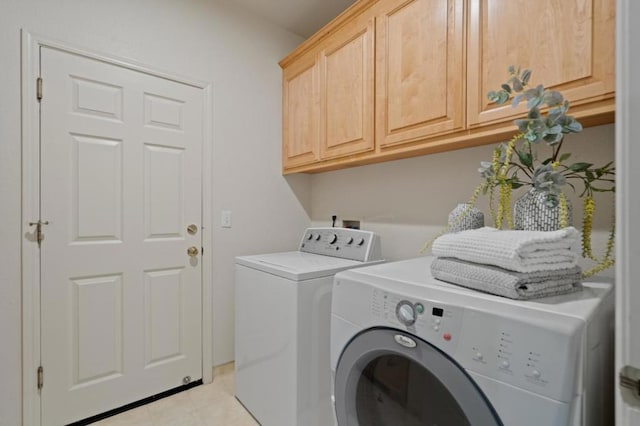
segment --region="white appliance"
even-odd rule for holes
[[[613,370],[614,304],[612,285],[607,283],[585,283],[581,292],[529,301],[517,301],[474,291],[435,280],[430,274],[430,257],[414,259],[342,272],[336,275],[333,292],[331,327],[331,363],[334,383],[333,396],[338,426],[363,425],[506,425],[528,426],[551,425],[613,425]]]
[[[330,401],[330,319],[333,276],[336,272],[382,261],[380,239],[373,232],[341,228],[308,228],[304,234],[298,251],[236,257],[235,351],[235,381],[236,397],[263,426],[325,426],[333,423],[332,407]]]

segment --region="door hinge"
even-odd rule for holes
[[[38,77],[37,80],[37,100],[40,101],[42,100],[43,94],[43,89],[42,84],[43,86],[43,81],[41,77]]]
[[[39,366],[37,370],[37,386],[38,390],[41,390],[43,387],[43,367],[41,366]]]
[[[630,366],[626,366],[622,368],[619,374],[620,387],[632,390],[634,395],[637,397],[640,397],[640,369],[635,368]]]
[[[29,226],[35,226],[36,228],[35,232],[36,240],[38,244],[39,248],[41,245],[41,243],[44,238],[44,235],[42,231],[42,227],[43,225],[47,225],[50,223],[47,221],[43,221],[39,220],[36,222],[29,222]]]

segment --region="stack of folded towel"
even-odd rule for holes
[[[498,230],[494,228],[482,228],[443,235],[434,241],[432,251],[435,257],[431,265],[432,277],[455,284],[514,299],[530,299],[573,292],[581,289],[581,270],[577,263],[577,255],[572,249],[579,240],[579,233],[575,228],[571,227],[555,231],[524,231]]]

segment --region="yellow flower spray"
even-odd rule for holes
[[[568,207],[567,200],[564,194],[560,192],[559,197],[559,227],[561,228],[565,228],[569,226],[568,221]]]
[[[591,239],[591,235],[593,222],[593,218],[595,210],[595,202],[592,196],[586,196],[583,201],[583,207],[584,211],[583,215],[582,232],[582,256],[593,260],[597,262],[597,260],[592,252]]]
[[[495,184],[491,186],[490,201],[489,205],[494,225],[497,229],[501,229],[504,225],[506,220],[507,228],[513,229],[513,220],[510,207],[511,201],[512,186],[508,181],[507,173],[510,165],[510,159],[513,154],[516,142],[524,136],[521,132],[512,138],[507,145],[503,163],[500,162],[500,149],[494,150],[492,161],[494,174],[494,180]],[[495,186],[499,186],[499,190],[497,212],[493,208],[494,195],[493,190]]]
[[[615,218],[612,218],[612,225],[609,234],[604,255],[600,260],[592,253],[591,236],[593,222],[593,218],[595,211],[595,201],[592,196],[588,195],[584,200],[583,228],[582,231],[582,254],[584,258],[589,258],[597,264],[588,270],[583,272],[583,277],[586,278],[594,275],[613,266],[616,262],[612,257],[615,244]]]

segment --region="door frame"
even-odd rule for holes
[[[202,176],[202,231],[202,247],[207,256],[202,256],[202,372],[204,384],[213,381],[212,354],[213,341],[212,330],[212,256],[212,169],[213,165],[212,138],[212,115],[213,107],[212,84],[158,70],[131,60],[97,52],[36,34],[22,28],[21,33],[21,108],[22,177],[21,236],[22,338],[22,425],[41,425],[40,393],[37,388],[37,369],[41,364],[41,323],[39,250],[35,241],[34,229],[28,223],[39,219],[40,207],[39,198],[40,162],[39,153],[40,133],[39,104],[36,98],[36,80],[40,73],[40,47],[46,47],[81,56],[194,87],[202,90],[204,99],[203,112]],[[44,92],[46,97],[46,82]]]
[[[627,365],[639,367],[637,350],[640,340],[637,336],[639,320],[637,316],[632,315],[640,305],[639,297],[640,293],[636,288],[638,269],[638,245],[637,207],[639,199],[635,185],[640,174],[633,163],[639,151],[634,139],[639,129],[635,116],[640,108],[640,101],[630,93],[637,93],[638,85],[634,73],[640,66],[640,60],[633,42],[638,32],[632,20],[640,14],[640,9],[632,0],[616,0],[616,120],[615,124],[616,142],[616,237],[616,266],[615,275],[616,279],[615,370],[615,405],[616,425],[629,426],[636,424],[640,414],[640,405],[631,397],[623,395],[623,390],[620,386],[619,372]]]

